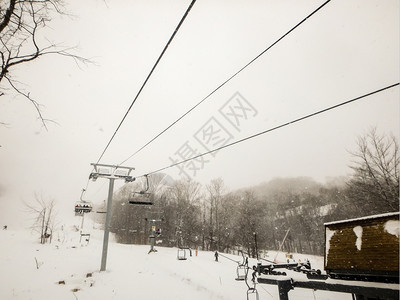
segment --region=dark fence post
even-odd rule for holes
[[[293,287],[291,281],[292,280],[280,280],[276,283],[278,283],[279,299],[282,300],[289,300],[288,293]]]

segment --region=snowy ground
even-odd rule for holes
[[[220,256],[219,262],[215,262],[213,253],[200,251],[191,257],[187,254],[187,260],[177,260],[177,248],[156,247],[159,252],[148,254],[149,246],[123,245],[111,241],[108,250],[107,271],[99,272],[101,260],[102,238],[103,231],[93,230],[89,244],[79,241],[80,237],[79,232],[65,230],[63,234],[54,237],[52,244],[40,245],[36,237],[27,231],[0,230],[1,255],[0,260],[0,278],[1,282],[0,299],[56,299],[60,300],[93,299],[144,299],[148,300],[157,299],[207,299],[246,300],[247,285],[242,281],[235,281],[237,264],[230,260]],[[351,299],[351,295],[328,292],[297,289],[289,292],[290,299],[318,299],[322,300]],[[277,286],[257,284],[260,299],[279,299]],[[314,268],[322,268],[322,257],[309,257]],[[240,261],[242,257],[223,254],[234,260]],[[270,252],[270,259],[276,256]],[[300,256],[294,259],[305,259]],[[284,258],[282,253],[278,258]],[[249,261],[252,265],[257,262]],[[296,273],[298,277],[304,275]]]

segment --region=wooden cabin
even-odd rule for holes
[[[386,282],[399,282],[399,212],[370,216],[354,219],[325,223],[325,256],[324,263],[325,269],[331,278]]]

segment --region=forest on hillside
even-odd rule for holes
[[[324,223],[328,222],[389,212],[398,211],[399,187],[399,162],[397,141],[394,137],[380,136],[373,130],[367,135],[358,139],[359,151],[354,154],[355,160],[351,167],[353,174],[347,178],[331,178],[324,185],[306,177],[288,178],[279,178],[251,187],[234,191],[227,191],[222,178],[212,179],[209,184],[203,186],[192,180],[174,180],[167,175],[158,173],[124,185],[114,196],[111,223],[111,232],[115,233],[118,242],[132,244],[148,244],[151,230],[156,233],[156,244],[169,247],[186,247],[204,250],[216,250],[227,253],[242,250],[254,258],[261,250],[277,250],[281,248],[283,251],[322,255],[324,250]],[[149,206],[128,204],[129,200],[150,201],[155,205]]]

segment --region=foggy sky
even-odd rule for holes
[[[20,201],[30,201],[36,192],[43,197],[57,199],[60,215],[72,216],[72,208],[86,186],[92,163],[98,159],[190,2],[181,0],[161,1],[112,1],[88,0],[67,5],[74,17],[55,17],[42,36],[65,46],[77,46],[73,53],[93,60],[95,64],[77,66],[73,61],[63,57],[49,56],[20,67],[14,74],[41,105],[44,117],[54,121],[48,124],[49,131],[43,129],[32,105],[26,100],[11,94],[0,97],[0,121],[10,125],[0,127],[0,222],[11,224],[26,222]],[[399,81],[399,1],[352,0],[348,1],[332,1],[242,72],[176,125],[124,164],[136,168],[134,176],[142,175],[167,166],[188,153],[189,148],[196,153],[202,153],[212,146],[232,142],[395,83]],[[310,0],[260,1],[219,1],[203,0],[196,3],[102,159],[102,163],[119,164],[197,103],[324,2]],[[346,176],[350,174],[351,152],[355,150],[357,137],[375,126],[378,132],[399,135],[399,91],[397,87],[356,102],[203,157],[195,175],[190,169],[186,170],[193,179],[204,184],[215,178],[221,177],[230,190],[256,184],[277,177],[309,176],[322,183],[329,176]],[[86,199],[97,203],[106,198],[108,182],[105,178],[87,186]],[[241,114],[235,126],[227,113],[234,100],[247,105],[247,115]],[[203,129],[218,127],[220,131],[219,140],[206,140]],[[174,167],[162,171],[178,179],[180,170]]]

